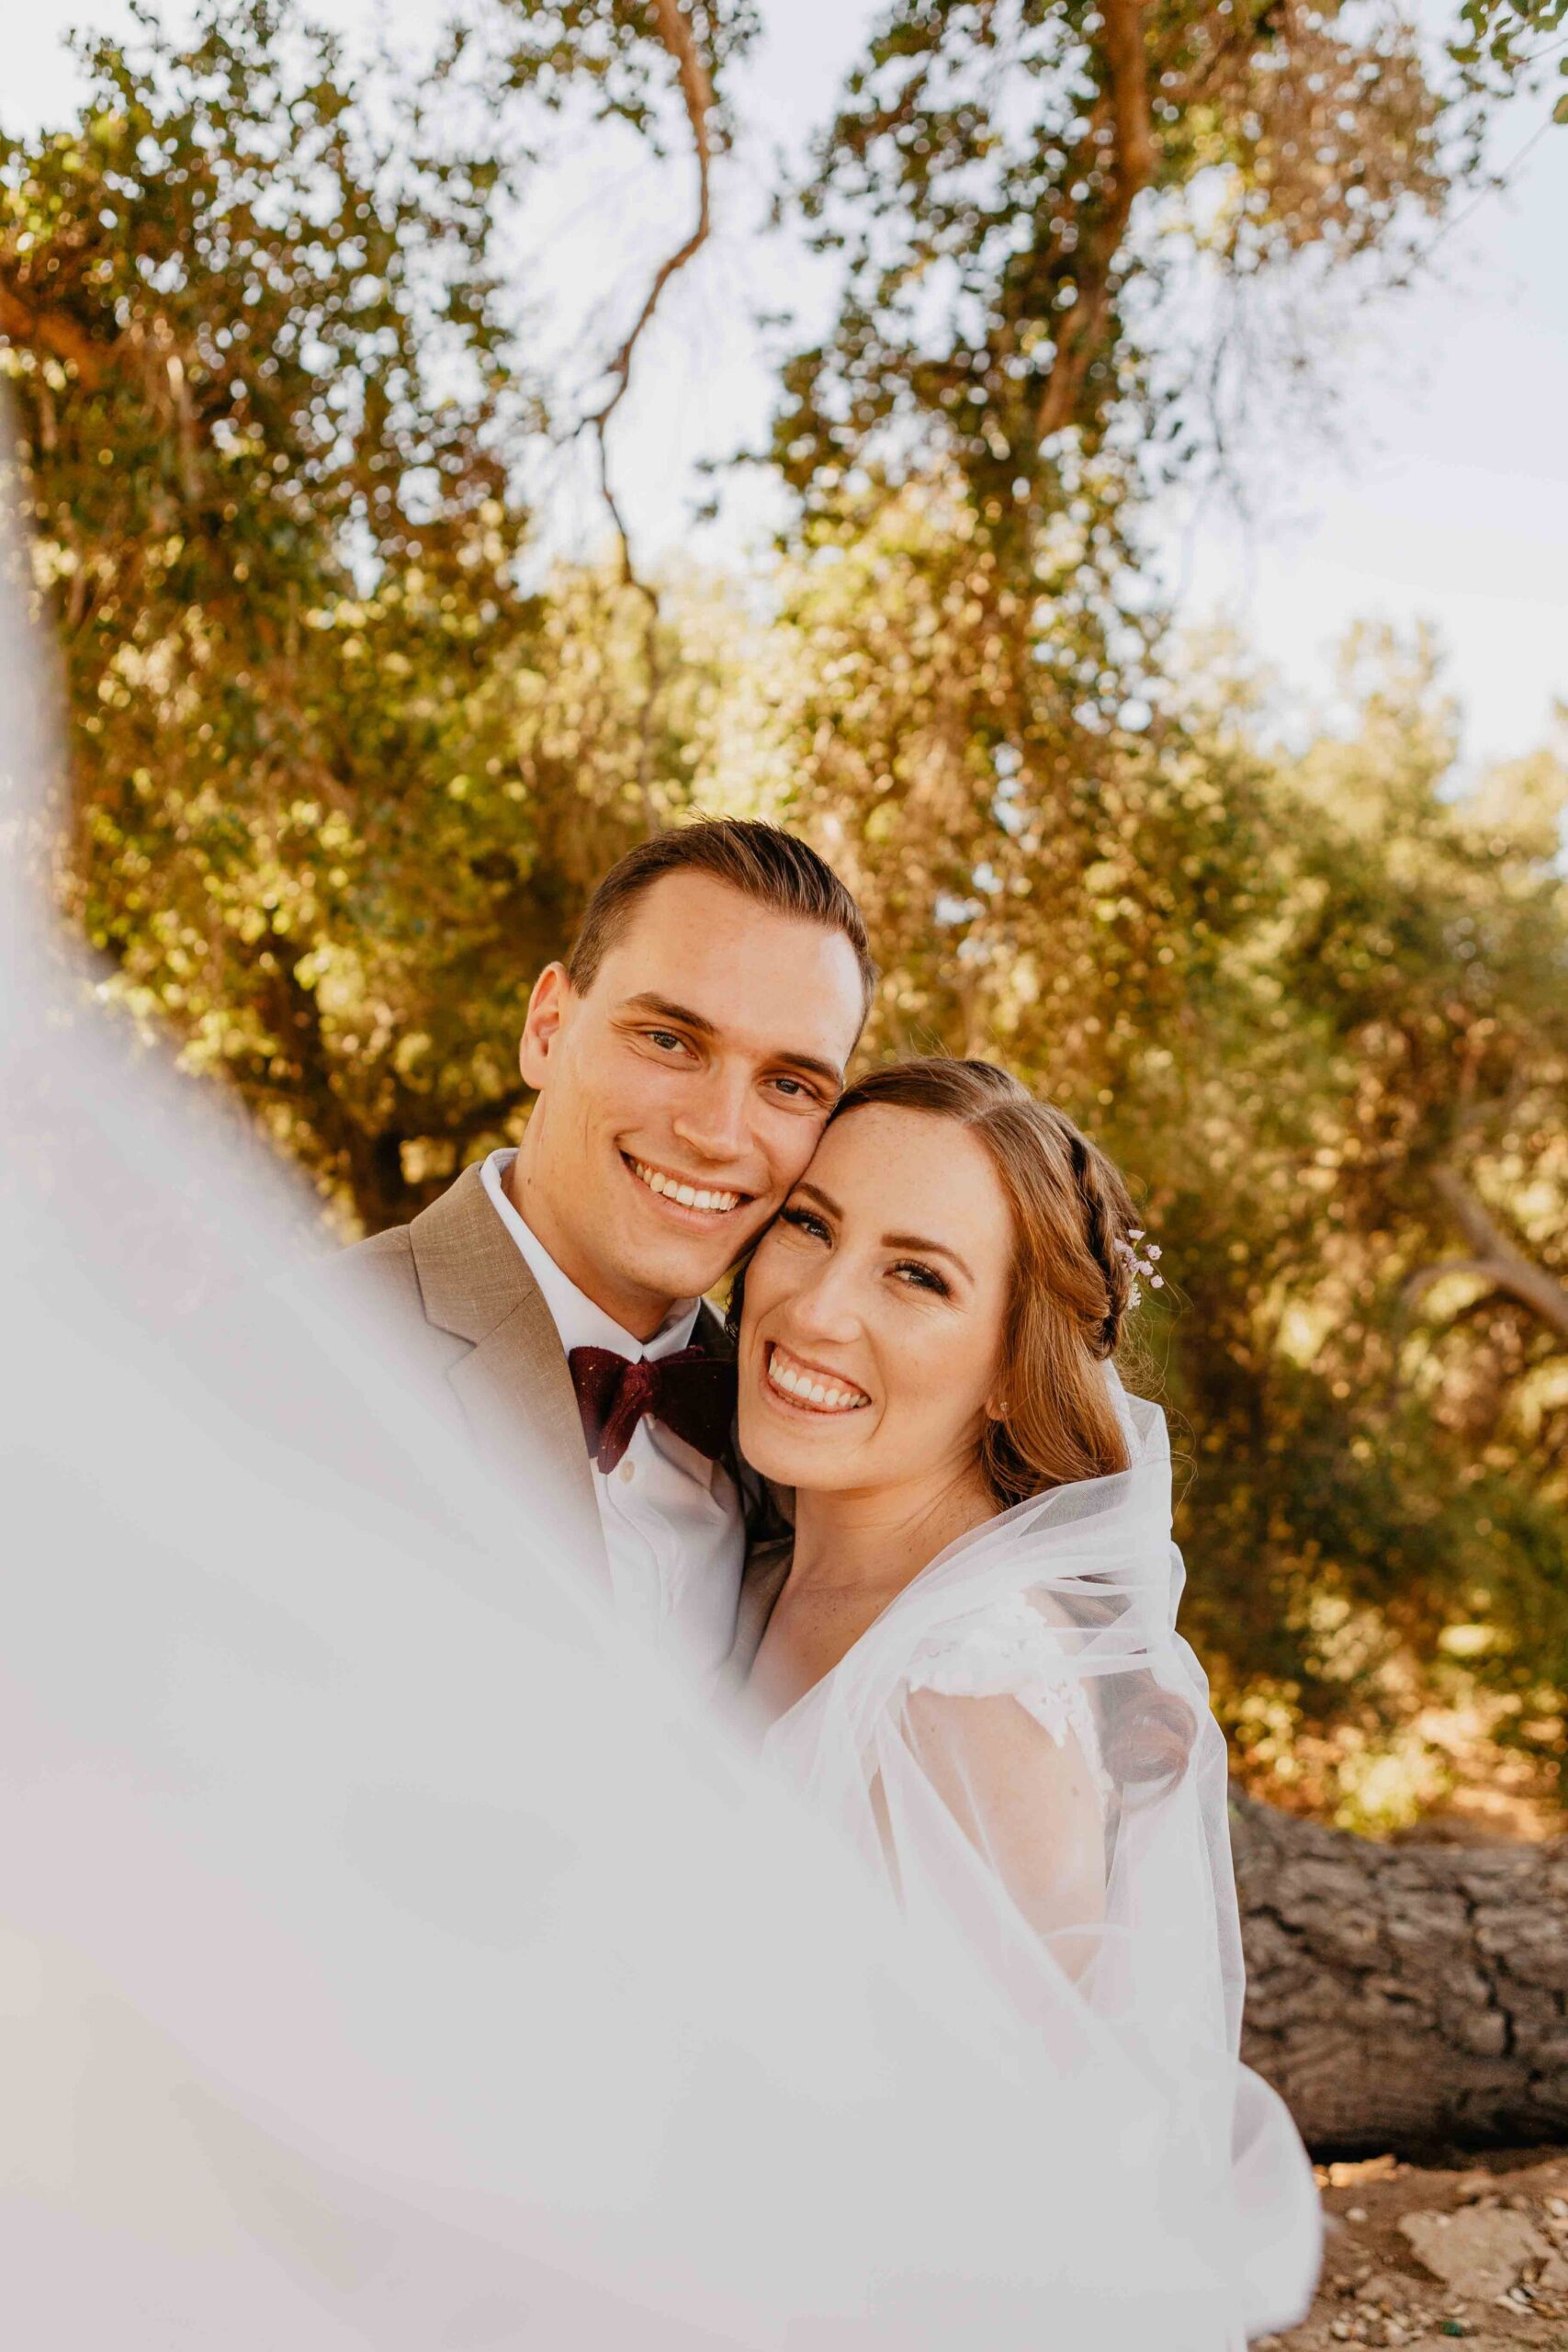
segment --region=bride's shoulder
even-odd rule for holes
[[[939,1702],[1011,1698],[1059,1748],[1072,1737],[1084,1753],[1101,1794],[1108,1793],[1092,1707],[1080,1676],[1074,1671],[1071,1627],[1058,1600],[1040,1592],[1013,1591],[995,1598],[947,1620],[923,1635],[911,1656],[904,1684],[910,1698],[928,1693]]]
[[[929,1689],[961,1695],[1000,1695],[1041,1678],[1060,1679],[1066,1665],[1059,1610],[1045,1597],[1014,1590],[957,1611],[923,1634],[911,1655],[908,1679],[910,1689]]]

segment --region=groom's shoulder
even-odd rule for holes
[[[422,1374],[445,1375],[468,1351],[467,1343],[452,1336],[438,1317],[433,1318],[421,1274],[414,1238],[408,1225],[388,1228],[344,1249],[316,1268],[318,1295],[349,1320],[361,1322],[411,1368]]]
[[[339,1267],[369,1273],[372,1269],[412,1267],[414,1260],[411,1227],[406,1224],[387,1228],[341,1249],[330,1262]]]
[[[389,1227],[340,1251],[329,1264],[342,1294],[369,1299],[404,1322],[422,1326],[449,1351],[453,1338],[472,1345],[513,1305],[526,1278],[523,1259],[505,1233],[486,1192],[479,1166],[469,1166],[408,1224]]]
[[[389,1227],[348,1246],[325,1261],[322,1271],[327,1285],[363,1297],[372,1297],[398,1309],[421,1308],[421,1295],[412,1235],[408,1225]]]
[[[465,1170],[448,1187],[408,1223],[391,1226],[340,1250],[331,1262],[346,1281],[367,1286],[401,1300],[419,1301],[421,1295],[421,1258],[434,1264],[464,1253],[465,1245],[470,1245],[476,1214],[487,1228],[490,1223],[478,1169]]]

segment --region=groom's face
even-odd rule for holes
[[[673,1300],[710,1290],[770,1219],[809,1160],[863,1024],[863,991],[855,952],[840,933],[763,907],[708,875],[667,875],[645,891],[586,990],[575,991],[562,967],[551,966],[534,989],[520,1057],[524,1079],[539,1092],[514,1176],[519,1205],[534,1230],[575,1283],[636,1337],[649,1337]]]

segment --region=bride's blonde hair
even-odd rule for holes
[[[848,1089],[834,1107],[829,1125],[863,1107],[905,1108],[952,1120],[973,1132],[989,1154],[1012,1212],[1014,1255],[998,1390],[1004,1411],[986,1424],[981,1457],[987,1478],[1003,1509],[1051,1487],[1123,1471],[1130,1458],[1102,1367],[1118,1348],[1135,1279],[1129,1237],[1139,1222],[1122,1178],[1112,1163],[1057,1107],[1038,1100],[1004,1070],[982,1061],[932,1057],[909,1060],[874,1070]]]

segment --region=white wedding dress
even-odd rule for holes
[[[1,579],[0,1274],[6,1555],[0,1600],[0,2255],[6,2338],[33,2352],[458,2352],[739,2346],[857,2352],[1233,2352],[1255,2307],[1247,2233],[1197,2211],[1171,2160],[1183,2128],[1205,2149],[1224,2120],[1208,2017],[1139,2005],[1159,1954],[1127,1938],[1122,2013],[1113,1967],[1022,2025],[1006,1951],[979,1960],[936,1896],[901,1918],[830,1831],[705,1720],[692,1693],[629,1651],[551,1527],[487,1481],[404,1383],[386,1336],[345,1328],[278,1284],[310,1217],[272,1162],[101,1013],[40,913],[39,782],[52,764],[39,660]],[[822,1768],[840,1777],[853,1722],[880,1736],[877,1681],[839,1683]],[[1126,2024],[1139,2015],[1175,2037],[1156,2058]],[[1149,1883],[1185,1865],[1156,1838]],[[1135,1910],[1136,1832],[1117,1838]]]
[[[1066,2082],[1096,2088],[1104,2130],[1139,2132],[1163,2177],[1162,2209],[1239,2284],[1248,2334],[1287,2325],[1301,2315],[1318,2266],[1320,2226],[1316,2190],[1294,2127],[1278,2097],[1237,2061],[1244,1973],[1228,1831],[1225,1749],[1195,1657],[1175,1629],[1184,1566],[1171,1536],[1171,1466],[1164,1416],[1107,1371],[1130,1455],[1129,1470],[1022,1502],[950,1547],[917,1577],[825,1678],[763,1734],[762,1756],[843,1834],[926,1942],[953,1931],[982,1962],[995,1990]]]

